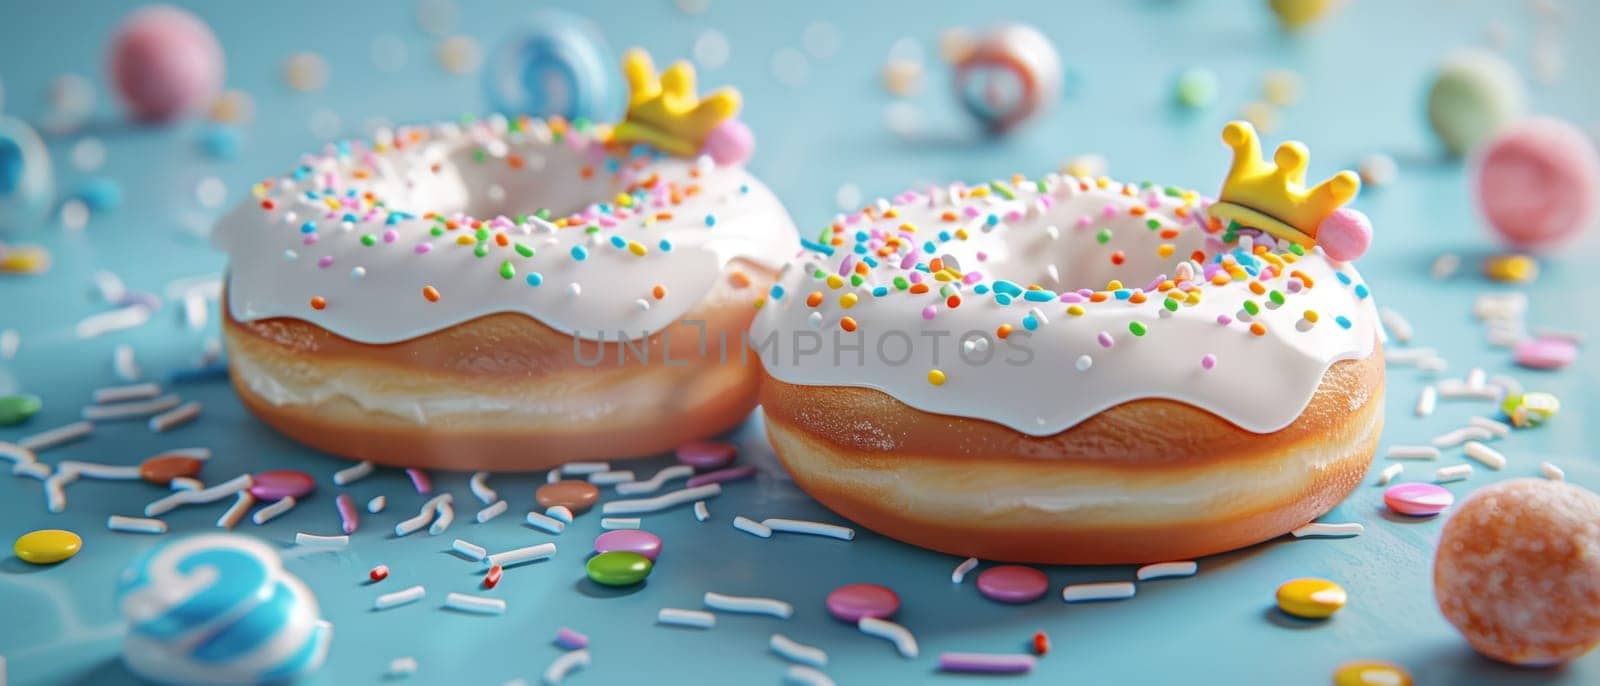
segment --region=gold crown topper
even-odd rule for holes
[[[1274,152],[1272,164],[1262,159],[1259,139],[1254,128],[1248,122],[1232,121],[1225,126],[1222,133],[1223,142],[1233,149],[1233,161],[1217,202],[1210,206],[1209,213],[1219,220],[1235,222],[1308,247],[1314,244],[1320,222],[1356,196],[1360,186],[1359,177],[1352,171],[1342,171],[1309,190],[1305,188],[1305,177],[1309,156],[1307,148],[1298,141],[1283,142]]]
[[[643,49],[634,48],[624,55],[623,70],[630,89],[629,101],[624,120],[614,127],[613,141],[624,144],[643,143],[670,154],[688,157],[698,153],[710,132],[720,124],[736,116],[741,106],[740,94],[732,88],[721,88],[701,98],[696,95],[694,67],[685,61],[676,62],[658,76],[651,58]]]

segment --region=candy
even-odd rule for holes
[[[39,397],[31,395],[11,395],[0,397],[0,426],[12,426],[17,425],[27,420],[42,409],[42,401]]]
[[[295,91],[308,92],[320,90],[325,86],[329,77],[329,68],[325,59],[317,53],[305,52],[293,54],[284,64],[283,75],[285,80]]]
[[[1537,279],[1539,274],[1539,262],[1530,256],[1513,254],[1492,256],[1484,259],[1483,268],[1485,276],[1494,281],[1505,283],[1528,283]]]
[[[1367,216],[1355,209],[1341,208],[1321,220],[1317,227],[1316,242],[1331,259],[1345,262],[1352,261],[1362,256],[1370,246],[1372,235],[1372,226]]]
[[[145,459],[139,466],[140,477],[148,482],[164,486],[170,483],[173,479],[194,477],[199,474],[204,464],[202,460],[188,456],[168,453]]]
[[[1556,396],[1543,392],[1517,393],[1508,394],[1502,402],[1501,408],[1510,419],[1513,425],[1519,427],[1529,427],[1541,424],[1553,417],[1559,412],[1560,402]]]
[[[1399,665],[1381,661],[1359,660],[1340,665],[1333,674],[1333,686],[1412,686],[1413,682],[1411,675]]]
[[[43,529],[30,532],[17,538],[13,548],[15,555],[25,562],[38,565],[53,564],[71,558],[81,550],[82,540],[77,534],[70,531],[55,529]]]
[[[1499,56],[1483,50],[1466,50],[1449,55],[1435,73],[1427,97],[1427,113],[1432,130],[1450,152],[1459,156],[1473,152],[1501,127],[1524,112],[1526,97],[1523,84],[1514,68]]]
[[[690,442],[679,447],[676,451],[676,456],[679,462],[689,465],[698,470],[707,470],[718,469],[726,466],[736,459],[738,452],[737,448],[734,444],[723,442],[706,440]]]
[[[979,591],[984,597],[997,602],[1017,604],[1029,603],[1039,599],[1048,591],[1049,583],[1045,573],[1031,567],[1015,565],[1004,565],[987,569],[977,577],[976,584]]]
[[[1216,73],[1203,67],[1194,67],[1185,70],[1178,75],[1174,88],[1174,99],[1179,106],[1189,109],[1205,109],[1215,102],[1218,85]]]
[[[542,507],[564,506],[574,513],[580,514],[592,508],[599,496],[599,489],[586,481],[572,480],[562,480],[540,486],[536,491],[535,497],[538,504]]]
[[[748,160],[753,154],[755,147],[754,134],[745,123],[737,119],[729,119],[713,128],[702,143],[701,153],[709,156],[719,165],[728,166],[740,164]]]
[[[885,619],[894,616],[900,607],[900,598],[893,590],[881,585],[866,583],[858,583],[838,587],[827,595],[826,604],[829,613],[838,620],[854,624],[865,618]]]
[[[1007,24],[992,29],[977,37],[973,46],[955,65],[955,85],[963,106],[984,128],[994,133],[1004,133],[1041,114],[1059,98],[1064,80],[1060,56],[1048,38],[1033,27],[1019,24]]]
[[[609,121],[615,119],[622,103],[620,86],[614,76],[619,70],[611,49],[594,23],[572,14],[545,9],[534,14],[522,29],[515,31],[494,49],[485,70],[485,85],[490,103],[496,110],[509,114],[526,114],[543,117],[558,116],[571,120]]]
[[[290,498],[302,499],[315,490],[315,479],[303,471],[283,469],[266,471],[252,475],[252,484],[249,488],[249,492],[258,499],[269,502]]]
[[[50,154],[36,132],[21,120],[0,116],[0,229],[14,229],[32,226],[47,212],[53,201],[54,185]],[[6,257],[6,250],[0,247],[0,258]]]
[[[603,533],[595,540],[594,547],[595,552],[600,553],[619,551],[635,553],[653,561],[658,557],[662,547],[662,540],[654,534],[640,530],[614,530]]]
[[[1293,31],[1309,26],[1325,16],[1340,3],[1335,0],[1269,0],[1269,8],[1284,28]]]
[[[1434,484],[1417,482],[1400,484],[1387,488],[1383,494],[1384,503],[1391,511],[1401,514],[1413,516],[1432,516],[1444,511],[1454,502],[1454,495],[1445,488]]]
[[[1287,581],[1277,589],[1276,596],[1277,605],[1284,612],[1293,616],[1309,619],[1323,619],[1331,616],[1347,603],[1347,593],[1342,587],[1331,581],[1315,578],[1301,578]]]
[[[134,118],[150,122],[167,121],[202,108],[211,103],[221,89],[225,69],[223,51],[215,36],[205,22],[189,12],[171,6],[157,5],[137,10],[124,19],[113,38],[109,60],[112,81]]]
[[[1443,528],[1434,563],[1434,592],[1440,611],[1475,650],[1492,659],[1518,665],[1539,666],[1563,663],[1586,653],[1600,643],[1600,605],[1593,601],[1600,593],[1600,496],[1569,483],[1535,478],[1520,478],[1485,486],[1463,501]]]
[[[1474,173],[1474,186],[1481,211],[1498,236],[1514,247],[1529,249],[1549,249],[1572,240],[1594,224],[1600,209],[1600,153],[1581,128],[1560,119],[1538,117],[1516,122],[1495,134],[1485,147]]]
[[[47,271],[51,263],[51,253],[43,246],[26,245],[12,247],[6,252],[0,255],[0,273],[38,274]]]
[[[1571,364],[1576,360],[1578,353],[1577,345],[1569,339],[1553,337],[1542,337],[1518,342],[1513,349],[1513,360],[1520,366],[1536,369],[1561,369]],[[0,411],[0,424],[3,424],[3,411]]]
[[[596,583],[608,586],[628,586],[642,582],[650,573],[654,565],[650,558],[634,552],[621,551],[601,552],[590,558],[586,564],[586,575]]]

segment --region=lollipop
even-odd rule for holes
[[[1059,98],[1064,77],[1060,56],[1048,38],[1031,26],[1010,24],[997,27],[978,37],[970,49],[956,62],[955,87],[966,110],[992,133],[1003,133],[1009,131],[1042,113]]]
[[[53,180],[50,157],[47,149],[35,131],[22,121],[0,116],[0,229],[19,228],[37,222],[49,208],[53,195]]]
[[[221,89],[225,67],[222,49],[211,29],[199,17],[172,6],[156,5],[137,10],[126,18],[116,32],[109,58],[111,79],[136,119],[155,122],[167,121],[209,105]]]
[[[514,34],[495,49],[485,71],[488,96],[493,107],[508,114],[526,114],[543,117],[560,116],[570,120],[584,118],[593,121],[611,121],[622,105],[614,76],[618,70],[611,51],[596,26],[586,19],[559,11],[543,11],[536,14],[526,28]]]
[[[283,570],[279,556],[271,547],[255,539],[231,534],[206,534],[165,543],[147,551],[122,572],[115,600],[130,627],[122,651],[129,670],[150,681],[173,684],[248,684],[291,679],[318,669],[326,656],[333,626],[320,619],[317,600],[301,581]]]

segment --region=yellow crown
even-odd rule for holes
[[[1260,144],[1255,130],[1248,122],[1232,121],[1223,128],[1222,139],[1233,151],[1233,161],[1217,202],[1208,210],[1214,218],[1261,230],[1278,237],[1308,246],[1314,245],[1319,223],[1356,195],[1360,186],[1359,177],[1352,171],[1342,171],[1313,188],[1305,189],[1305,175],[1309,157],[1308,149],[1298,141],[1284,142],[1276,150],[1271,164],[1262,159]]]
[[[658,76],[650,56],[643,49],[634,48],[624,55],[623,70],[630,89],[628,107],[624,120],[613,129],[613,141],[625,144],[644,143],[671,155],[694,156],[713,128],[737,115],[741,105],[739,93],[731,88],[721,88],[700,99],[695,92],[695,73],[692,65],[684,61],[674,63]]]

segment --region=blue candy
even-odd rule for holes
[[[0,229],[12,229],[28,227],[39,223],[53,203],[54,189],[50,157],[47,149],[35,131],[21,120],[0,116]]]
[[[525,114],[542,117],[558,115],[571,120],[612,121],[618,118],[623,104],[619,79],[620,69],[609,46],[593,23],[575,15],[546,9],[535,14],[525,29],[516,32],[496,48],[485,68],[487,96],[493,108],[508,114]]]

